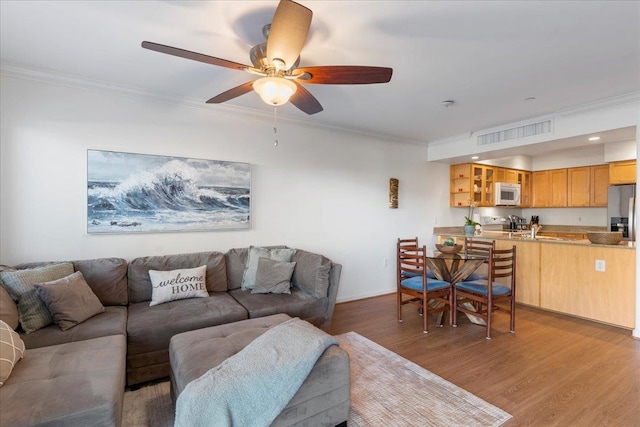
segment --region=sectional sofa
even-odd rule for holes
[[[56,323],[26,334],[19,330],[16,304],[4,287],[0,285],[0,319],[18,331],[26,347],[23,359],[16,363],[9,377],[0,388],[0,422],[3,426],[24,425],[120,425],[125,384],[131,386],[169,376],[169,343],[172,336],[183,332],[281,313],[306,320],[320,328],[330,321],[336,300],[341,267],[324,256],[297,249],[290,259],[294,263],[290,293],[257,293],[241,288],[251,248],[236,248],[225,253],[209,252],[136,258],[130,261],[118,258],[71,261],[74,271],[81,272],[88,285],[104,307],[104,311],[64,331]],[[206,297],[183,299],[150,306],[153,290],[148,270],[165,271],[198,267],[206,265]],[[31,263],[8,268],[4,266],[5,271],[42,268],[53,263]],[[287,248],[280,246],[267,249]]]

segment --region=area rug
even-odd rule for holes
[[[408,426],[498,426],[510,419],[511,415],[468,392],[354,332],[337,336],[341,347],[349,353],[351,372],[351,412],[348,426],[362,427],[375,426],[393,427]],[[173,425],[174,416],[169,391],[169,381],[164,381],[125,393],[123,413],[123,427],[168,427]]]

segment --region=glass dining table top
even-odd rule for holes
[[[426,261],[429,267],[435,275],[437,279],[446,281],[453,284],[463,281],[465,279],[489,259],[488,254],[466,254],[463,252],[452,254],[435,250],[426,252]]]

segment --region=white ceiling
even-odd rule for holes
[[[394,73],[390,84],[352,86],[306,85],[323,106],[325,111],[309,117],[291,105],[280,107],[278,115],[405,140],[425,142],[543,115],[562,109],[640,90],[640,1],[299,1],[314,11],[310,34],[301,55],[301,65],[369,65],[393,67]],[[247,64],[250,46],[263,42],[261,27],[270,21],[278,1],[0,1],[0,61],[3,66],[25,67],[129,88],[170,98],[202,101],[254,78],[250,74],[153,52],[139,47],[144,39]],[[271,111],[253,92],[227,103],[237,108],[259,111]],[[453,107],[443,108],[441,101],[456,100]],[[230,108],[224,105],[207,107],[212,110]]]

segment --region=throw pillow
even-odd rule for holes
[[[206,285],[206,264],[196,268],[165,271],[149,270],[149,274],[152,285],[152,299],[149,306],[152,306],[171,301],[189,298],[209,296]]]
[[[290,262],[292,257],[296,253],[295,249],[274,248],[272,249],[250,246],[247,262],[243,276],[242,289],[254,289],[258,264],[260,258],[265,258],[277,261],[281,261]]]
[[[292,260],[298,262],[293,275],[292,281],[295,286],[312,295],[316,298],[323,298],[328,296],[329,278],[332,262],[327,258],[321,255],[301,250],[298,250]]]
[[[258,264],[255,285],[251,292],[255,294],[262,293],[290,294],[291,280],[296,263],[292,262],[276,261],[265,258],[260,258]]]
[[[0,358],[0,386],[2,386],[11,373],[15,365],[23,356],[25,349],[24,343],[18,334],[8,325],[3,321],[0,320],[0,355],[3,355]]]
[[[43,301],[52,315],[54,323],[58,325],[61,330],[65,331],[100,313],[105,312],[105,308],[85,280],[83,274],[79,271],[68,276],[57,280],[36,284],[35,287],[38,295]]]
[[[59,279],[71,275],[74,271],[73,264],[68,263],[53,264],[31,269],[0,272],[0,277],[8,293],[16,303],[20,318],[20,323],[24,332],[28,334],[52,323],[54,319],[44,303],[37,294],[35,284]]]

